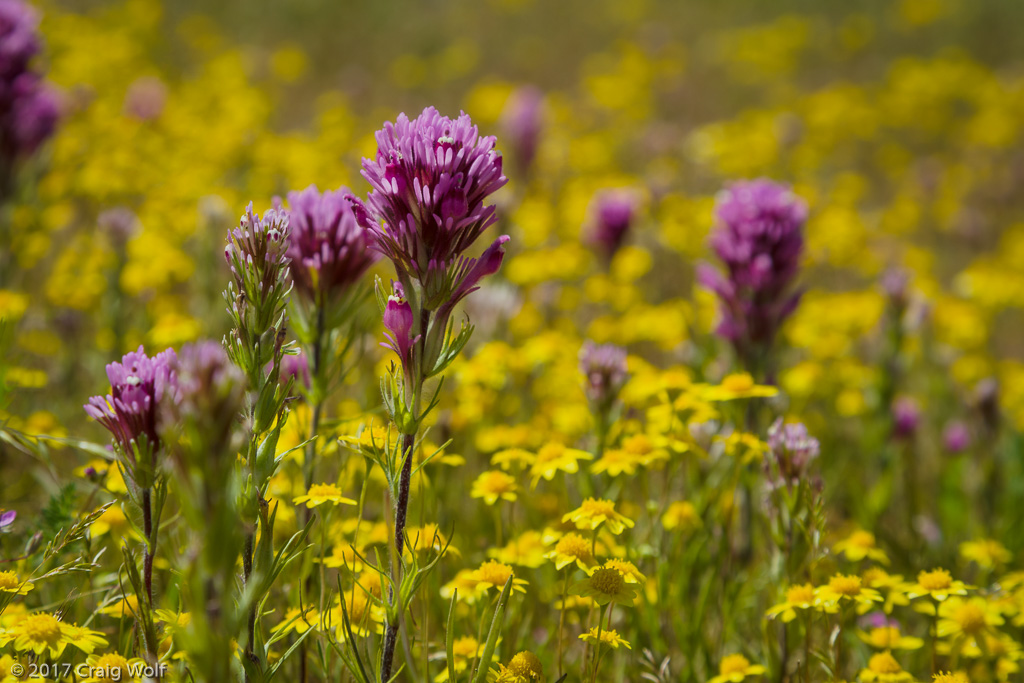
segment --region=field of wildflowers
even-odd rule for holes
[[[0,681],[381,682],[883,683],[1024,681],[1024,42],[1018,34],[1024,10],[1008,0],[900,0],[871,3],[469,0],[440,3],[201,3],[194,0],[0,0]]]

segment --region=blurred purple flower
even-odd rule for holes
[[[164,421],[164,429],[174,429],[187,424],[199,433],[203,442],[202,447],[208,450],[211,457],[224,457],[240,414],[245,405],[246,377],[242,370],[232,363],[221,344],[210,340],[184,345],[178,355],[176,389],[169,401],[168,419]]]
[[[971,434],[969,428],[965,422],[958,420],[954,420],[947,425],[943,433],[943,443],[946,450],[952,454],[956,454],[965,451],[971,444]]]
[[[40,41],[37,29],[39,18],[34,8],[18,0],[0,0],[0,153],[12,160],[32,154],[55,130],[59,114],[59,99],[55,90],[30,69],[30,62],[40,49]]]
[[[535,157],[541,133],[543,122],[544,98],[543,93],[534,86],[525,86],[510,94],[501,119],[501,127],[512,151],[512,156],[519,172],[525,174],[531,166]]]
[[[883,273],[881,280],[881,286],[888,299],[896,308],[901,309],[905,308],[907,303],[910,280],[911,275],[907,270],[900,268],[891,268]]]
[[[804,244],[802,229],[807,216],[807,205],[786,186],[764,179],[734,182],[718,195],[715,211],[717,226],[710,240],[711,246],[725,267],[724,273],[704,263],[698,269],[698,281],[717,295],[721,303],[718,334],[731,341],[745,357],[756,348],[770,348],[778,329],[795,308],[800,296],[790,291],[798,271]]]
[[[282,384],[286,383],[290,380],[294,379],[295,385],[309,389],[311,385],[310,369],[308,359],[305,353],[300,352],[296,354],[287,354],[282,357],[281,364],[280,381]]]
[[[17,515],[17,512],[12,510],[0,510],[0,530],[1,530],[12,525],[16,519]]]
[[[0,79],[9,80],[25,71],[31,59],[40,49],[38,31],[39,15],[35,9],[21,0],[0,0]]]
[[[125,97],[124,110],[127,115],[141,121],[150,121],[156,119],[163,112],[167,98],[167,87],[158,77],[145,76],[135,80],[129,87]]]
[[[608,408],[615,400],[628,379],[627,356],[626,349],[612,344],[598,345],[587,339],[580,350],[580,370],[585,378],[585,391],[589,400],[599,407]]]
[[[368,216],[362,202],[346,187],[320,193],[314,184],[302,191],[288,193],[288,212],[291,234],[288,250],[292,278],[299,295],[310,301],[319,301],[323,298],[346,290],[358,281],[378,256],[368,249],[371,239]]]
[[[893,422],[893,434],[898,438],[907,438],[913,435],[917,430],[920,424],[921,418],[921,413],[920,408],[916,400],[911,397],[904,396],[896,399],[893,403],[891,411]]]
[[[768,430],[767,441],[770,450],[770,454],[778,468],[779,474],[785,484],[797,482],[806,476],[810,463],[820,455],[820,445],[818,440],[810,435],[805,425],[801,423],[784,423],[782,418],[778,418]]]
[[[128,208],[123,206],[118,206],[101,212],[97,218],[97,226],[104,233],[117,245],[124,245],[135,235],[138,229],[138,220],[136,214]]]
[[[168,349],[150,359],[141,345],[137,351],[126,354],[120,363],[115,362],[107,365],[106,369],[112,392],[105,396],[93,396],[84,407],[88,415],[102,424],[113,436],[116,443],[126,454],[132,452],[132,445],[140,435],[145,435],[153,453],[159,448],[158,427],[158,406],[165,392],[176,390],[176,376],[177,358],[174,350]]]
[[[502,173],[502,157],[496,150],[494,136],[480,136],[469,116],[463,113],[455,121],[443,116],[429,106],[414,120],[401,113],[395,123],[387,122],[376,135],[378,150],[376,159],[363,159],[363,175],[372,187],[366,206],[373,221],[370,227],[375,248],[394,262],[400,278],[410,277],[423,282],[428,276],[428,271],[445,272],[458,267],[457,260],[496,219],[495,207],[483,202],[508,181]],[[459,282],[448,283],[448,291],[457,289]]]
[[[47,139],[54,133],[59,116],[59,98],[56,91],[33,74],[23,74],[13,83],[11,91],[14,96],[10,112],[10,135],[16,155],[29,156]]]
[[[634,221],[638,206],[638,198],[632,191],[620,189],[605,190],[596,194],[591,205],[592,218],[588,238],[593,245],[598,248],[604,257],[610,260],[623,244]]]

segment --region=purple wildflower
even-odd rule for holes
[[[883,273],[880,283],[883,291],[892,305],[898,310],[902,310],[906,307],[908,300],[911,275],[907,270],[900,268],[892,268]]]
[[[372,187],[367,200],[367,209],[373,220],[370,228],[375,248],[394,262],[401,279],[409,277],[422,282],[440,273],[447,274],[449,291],[458,287],[459,281],[451,281],[451,271],[460,269],[460,257],[496,219],[496,208],[483,202],[507,182],[502,170],[502,157],[496,150],[494,136],[480,136],[469,116],[463,113],[455,121],[443,116],[429,106],[414,120],[401,113],[395,123],[387,122],[377,134],[378,148],[376,159],[364,159],[362,173]],[[442,290],[431,304],[438,305],[448,298]]]
[[[171,419],[166,421],[165,428],[176,428],[180,425],[188,425],[200,431],[205,445],[213,456],[224,456],[224,446],[229,442],[239,414],[243,409],[245,401],[246,378],[243,372],[231,362],[221,344],[207,340],[183,346],[178,356],[176,386],[174,396],[170,398]]]
[[[302,191],[288,193],[288,214],[291,227],[291,238],[287,252],[291,262],[291,275],[297,291],[304,299],[319,301],[332,294],[345,291],[359,280],[376,258],[376,254],[368,249],[370,243],[369,222],[366,210],[361,201],[346,187],[320,193],[314,184]]]
[[[797,482],[804,478],[811,462],[819,456],[820,446],[819,441],[810,435],[805,425],[801,423],[784,424],[782,418],[778,418],[769,429],[767,442],[772,460],[777,467],[782,482],[787,484]]]
[[[16,154],[23,156],[31,155],[41,144],[54,133],[59,116],[59,99],[55,90],[33,74],[23,74],[12,84],[11,91],[13,98],[10,111],[9,134]]]
[[[509,141],[513,159],[520,172],[525,174],[531,166],[535,157],[541,133],[543,122],[544,97],[542,92],[534,86],[525,86],[514,92],[509,98],[502,115],[501,126],[504,132],[504,137]]]
[[[59,103],[56,91],[30,69],[30,63],[41,47],[37,29],[39,19],[35,9],[18,0],[0,0],[0,152],[9,159],[28,156],[54,132],[59,114]]]
[[[383,315],[383,323],[386,329],[385,336],[388,341],[381,345],[394,351],[400,358],[403,366],[408,367],[411,359],[411,350],[419,337],[412,337],[414,318],[412,309],[409,303],[405,300],[402,286],[398,283],[393,284],[393,294],[388,298]]]
[[[893,433],[898,438],[909,438],[916,432],[920,424],[921,418],[921,412],[917,401],[910,397],[904,396],[896,399],[893,403],[891,410],[893,422]]]
[[[960,453],[970,447],[971,443],[971,435],[970,430],[965,422],[958,420],[954,420],[947,425],[943,432],[943,443],[946,450],[950,453],[955,454]]]
[[[16,519],[17,515],[17,512],[12,510],[0,510],[0,530],[4,529],[12,525]]]
[[[165,392],[175,390],[177,358],[174,350],[168,349],[151,358],[146,355],[142,345],[137,351],[126,354],[120,363],[115,362],[107,365],[106,369],[112,392],[105,396],[93,396],[84,407],[88,415],[102,424],[113,436],[115,442],[125,454],[132,453],[133,444],[139,437],[144,435],[152,452],[159,448],[158,428],[158,406]]]
[[[225,258],[235,277],[242,276],[235,266],[248,263],[257,269],[283,267],[289,263],[286,257],[290,235],[288,215],[283,210],[267,209],[262,217],[254,212],[251,201],[240,219],[239,226],[228,232],[227,244],[225,248]]]
[[[310,370],[308,358],[305,353],[300,352],[295,354],[287,354],[282,357],[281,363],[280,382],[285,385],[289,380],[294,380],[295,386],[300,386],[309,389],[311,385]],[[270,371],[269,364],[266,372]]]
[[[595,196],[590,209],[593,215],[588,239],[601,253],[609,261],[623,244],[634,221],[638,203],[636,195],[628,190],[604,190]]]
[[[587,339],[580,351],[580,369],[585,377],[585,391],[589,400],[598,406],[605,407],[610,406],[615,400],[628,378],[626,349],[610,344],[598,345]]]
[[[733,343],[742,356],[748,357],[753,351],[770,347],[778,329],[796,307],[800,296],[790,291],[798,270],[804,244],[802,228],[807,216],[807,205],[787,187],[765,179],[733,183],[719,195],[715,210],[718,225],[711,238],[711,246],[726,268],[724,273],[704,264],[698,270],[698,281],[718,295],[721,305],[721,321],[716,332]]]
[[[109,237],[115,245],[124,245],[138,232],[138,219],[135,213],[123,205],[102,211],[97,218],[97,227]]]
[[[136,80],[130,85],[125,97],[124,110],[127,115],[141,121],[150,121],[156,119],[163,112],[167,98],[167,87],[159,78],[147,76]]]
[[[20,0],[0,0],[0,79],[10,80],[26,70],[31,59],[40,50],[40,43],[37,31],[39,16],[35,9]]]

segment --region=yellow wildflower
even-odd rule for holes
[[[562,521],[567,522],[571,521],[580,529],[595,530],[603,524],[613,534],[618,535],[626,528],[634,527],[634,522],[616,511],[614,502],[604,499],[586,498],[580,507],[564,515]]]
[[[307,508],[313,508],[326,503],[335,504],[339,504],[356,505],[356,501],[343,496],[341,490],[337,485],[333,484],[321,483],[323,484],[313,484],[306,494],[295,497],[292,501],[297,505],[305,503]]]

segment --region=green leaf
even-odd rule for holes
[[[485,647],[480,660],[480,664],[472,683],[486,683],[487,676],[501,630],[503,626],[505,611],[512,587],[515,574],[509,576],[503,589],[496,606]]]
[[[446,637],[446,658],[448,674],[448,680],[452,683],[457,683],[457,679],[454,661],[454,621],[458,591],[455,589],[452,596],[447,622]]]

